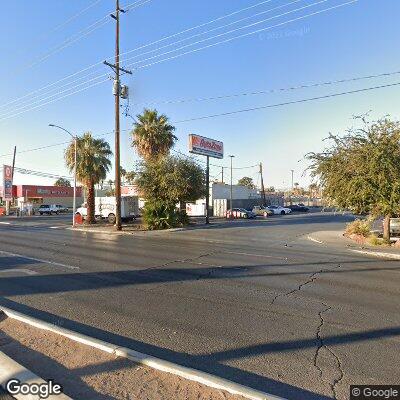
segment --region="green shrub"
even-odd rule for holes
[[[388,241],[382,238],[380,238],[376,235],[375,234],[371,234],[368,238],[367,243],[374,246],[385,246],[390,245],[390,241]]]
[[[148,201],[145,205],[143,211],[143,219],[146,229],[151,230],[159,230],[172,228],[177,227],[181,227],[189,223],[189,219],[185,211],[179,210],[177,209],[175,204],[159,201]]]
[[[371,224],[371,220],[369,219],[365,220],[357,219],[356,220],[348,224],[347,224],[345,232],[347,236],[348,235],[355,234],[360,235],[364,237],[368,237],[370,236]]]

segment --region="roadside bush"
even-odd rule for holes
[[[357,219],[356,220],[350,223],[346,226],[345,234],[348,236],[353,234],[360,235],[364,237],[369,237],[372,223],[370,219],[365,220]]]
[[[189,223],[189,218],[184,210],[178,210],[175,204],[159,201],[147,201],[144,207],[143,212],[143,219],[146,229],[151,230],[159,230],[172,228],[177,227],[181,227]]]

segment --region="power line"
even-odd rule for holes
[[[267,30],[271,29],[275,27],[284,25],[288,23],[302,19],[325,12],[347,5],[357,2],[359,0],[352,0],[338,5],[337,5],[309,14],[304,15],[281,23],[237,36],[215,43],[195,49],[161,60],[145,65],[138,67],[136,69],[147,67],[185,55],[191,53],[195,52],[211,47],[224,43],[232,41],[236,39],[244,37]],[[100,82],[98,82],[84,88],[65,95],[60,98],[40,104],[27,110],[7,116],[0,118],[0,121],[14,117],[23,113],[43,106],[80,92],[87,89],[105,82],[109,80],[107,79]],[[164,55],[192,45],[187,45],[180,48],[161,54],[157,56],[150,57],[150,59]],[[128,67],[141,62],[146,61],[144,60],[131,64],[128,64]],[[212,39],[205,39],[199,42],[201,42]],[[326,0],[321,0],[321,2],[328,1]],[[314,5],[319,3],[313,3]]]
[[[46,89],[54,86],[61,82],[65,81],[71,78],[89,70],[95,67],[95,66],[102,65],[102,60],[93,64],[67,76],[36,90],[32,91],[27,94],[20,97],[14,99],[9,102],[0,105],[0,109],[12,104],[13,104],[34,94],[41,92]],[[132,3],[126,7],[129,10],[136,8],[147,3],[152,0],[145,0],[145,2],[140,4],[136,4],[140,2],[139,1]],[[87,7],[87,9],[83,10],[80,14],[82,13],[96,4],[102,0],[98,0],[90,6]],[[98,23],[106,18],[110,15],[108,14],[100,20],[94,23]],[[92,24],[90,27],[85,28],[86,30],[95,24]],[[82,77],[77,80],[84,79]]]
[[[176,121],[171,122],[175,124],[217,117],[221,116],[232,115],[239,113],[254,111],[263,109],[283,106],[314,101],[322,99],[331,98],[342,96],[350,94],[360,93],[372,90],[397,86],[399,86],[400,82],[391,84],[381,85],[372,87],[337,93],[309,98],[286,102],[251,108],[239,110],[223,113],[204,116],[198,117],[182,120]],[[70,143],[71,142],[62,142],[54,144],[20,151],[16,152],[18,154],[40,150],[58,146]],[[236,167],[236,169],[252,168],[258,166],[258,163],[257,165],[242,167]],[[113,133],[113,131],[100,135],[95,135],[95,137],[105,136],[109,135]],[[186,157],[191,157],[177,150],[171,150],[182,155]],[[0,157],[12,156],[13,153],[1,154]],[[214,165],[210,164],[210,165],[221,168],[221,165]],[[196,161],[201,162],[201,159]]]
[[[55,95],[51,96],[53,97],[59,94],[61,89],[67,87],[68,89],[60,93],[63,93],[74,88],[84,85],[89,82],[94,81],[103,77],[108,76],[108,74],[103,74],[99,76],[96,76],[88,81],[83,82],[78,85],[73,86],[75,87],[70,88],[70,86],[76,82],[95,74],[93,72],[88,75],[81,77],[58,88],[53,89],[45,95],[48,96],[52,91],[56,91]],[[216,29],[220,29],[231,24],[229,24],[224,26],[215,28],[210,31],[208,31],[189,37],[177,42],[172,43],[157,49],[146,52],[143,54],[138,55],[132,58],[136,58],[149,53],[160,50],[160,49],[171,46],[190,39],[197,36],[207,34],[212,31]],[[39,98],[43,95],[39,95],[30,99],[25,106],[20,107],[11,112],[15,112],[32,106],[32,100],[39,97]],[[83,72],[96,66],[103,63],[95,63],[81,72]],[[144,4],[144,3],[135,2],[131,4],[132,8],[135,4],[137,7]],[[0,107],[1,108],[9,104],[12,104],[16,102],[16,100],[8,103]],[[269,12],[277,8],[281,8],[282,6],[273,8],[265,12]],[[42,90],[36,90],[38,91],[31,92],[31,94],[41,91]],[[243,19],[252,18],[254,16],[250,16]],[[244,19],[239,20],[233,23],[236,23]],[[29,95],[21,97],[24,98],[29,97],[27,96]],[[77,73],[70,76],[71,77],[79,73]],[[302,0],[294,0],[297,2]],[[146,4],[149,0],[146,0]],[[141,47],[147,47],[147,45]],[[52,84],[47,86],[53,86]],[[128,52],[122,54],[130,53]],[[136,49],[131,51],[138,50]],[[70,77],[64,78],[66,79]],[[57,83],[61,81],[57,81]],[[326,1],[328,0],[323,0]],[[157,42],[152,42],[155,43]]]
[[[130,66],[131,66],[165,55],[202,43],[245,29],[264,23],[273,19],[279,18],[289,14],[309,8],[328,1],[330,0],[320,0],[313,3],[296,9],[267,18],[261,20],[244,26],[229,30],[229,31],[215,35],[211,37],[196,41],[169,51],[146,58],[137,62],[128,64]],[[125,62],[162,49],[168,47],[175,45],[175,43],[172,43],[149,51],[136,56],[126,58],[124,61]],[[191,38],[203,35],[213,31],[220,28],[214,28],[210,30],[193,36],[189,38]],[[177,42],[178,44],[188,39],[184,39]],[[225,26],[232,25],[229,24]]]
[[[230,38],[214,43],[176,55],[157,61],[144,65],[135,68],[137,69],[146,68],[157,64],[163,62],[168,61],[192,53],[216,46],[221,44],[230,42],[234,40],[252,35],[280,26],[296,21],[326,12],[341,7],[357,2],[359,0],[351,0],[351,1],[327,8],[319,11],[292,19],[287,21],[264,28]],[[142,61],[126,65],[129,67],[144,61],[143,59]],[[161,56],[174,51],[171,51],[157,56]],[[177,51],[178,49],[173,50]]]
[[[214,31],[218,30],[234,25],[238,24],[238,23],[255,17],[264,14],[269,13],[276,10],[293,4],[304,0],[295,0],[288,3],[254,14],[237,20],[224,25],[218,26],[209,30],[192,35],[185,38],[165,45],[138,55],[124,59],[124,62],[144,55],[158,51],[165,48],[170,47],[194,38],[208,34]],[[276,18],[283,15],[286,15],[286,13],[278,15],[277,17],[268,18],[254,24],[252,24],[227,32],[222,35],[228,34],[237,30],[248,28],[248,27],[265,22],[273,18]],[[210,40],[214,38],[220,36],[218,35],[206,40]],[[301,8],[290,12],[294,12],[303,9]],[[329,0],[321,0],[321,2],[325,2]],[[196,42],[188,46],[193,45],[200,42]],[[129,51],[122,54],[127,54],[132,51]],[[302,7],[307,8],[308,7]]]
[[[227,14],[212,20],[195,26],[176,33],[162,38],[147,44],[128,51],[124,53],[121,53],[121,56],[150,46],[183,34],[201,27],[206,26],[218,21],[229,17],[248,10],[270,2],[273,0],[265,0],[254,5],[240,9],[231,13]],[[68,79],[78,75],[91,69],[98,65],[100,65],[104,62],[102,60],[83,69],[47,85],[41,88],[35,90],[21,97],[15,99],[7,103],[0,106],[1,108],[14,103],[27,97],[33,94],[40,92],[44,90]],[[133,5],[137,3],[137,2],[130,4]]]
[[[228,112],[198,117],[178,121],[174,121],[175,124],[212,118],[223,116],[225,116],[253,111],[289,105],[308,102],[318,100],[329,98],[364,92],[372,90],[396,86],[400,85],[400,82],[390,84],[377,86],[338,93],[330,94],[331,95],[318,96],[310,98],[297,100],[262,106],[250,108]]]
[[[239,97],[244,96],[248,96],[261,95],[280,92],[296,90],[310,88],[319,87],[343,83],[353,82],[357,81],[391,76],[400,74],[400,71],[393,71],[395,72],[390,72],[372,75],[362,76],[330,81],[320,82],[308,84],[279,88],[257,91],[237,93],[232,94],[207,97],[191,98],[171,100],[151,101],[138,103],[134,103],[133,106],[144,105],[149,104],[176,104],[190,102],[198,102],[215,100]]]
[[[68,141],[64,142],[61,142],[49,145],[47,145],[39,147],[17,151],[16,154],[21,154],[36,151],[42,150],[67,144],[70,144],[71,142],[72,141]],[[102,137],[110,135],[114,133],[114,131],[113,131],[97,135],[92,135],[95,137]],[[13,153],[7,153],[5,154],[1,154],[0,157],[6,157],[11,155],[12,157]]]

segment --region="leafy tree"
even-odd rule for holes
[[[112,152],[108,143],[102,139],[97,139],[93,138],[91,133],[87,132],[83,136],[77,139],[77,179],[85,186],[87,195],[87,212],[86,223],[90,224],[95,223],[95,195],[94,186],[105,179],[111,165],[110,159]],[[66,164],[70,171],[73,171],[75,162],[74,159],[74,143],[70,143],[65,152],[65,158]]]
[[[348,130],[343,137],[329,135],[333,145],[320,153],[311,153],[307,156],[311,163],[311,169],[313,176],[318,177],[322,186],[324,197],[339,207],[348,208],[358,213],[369,213],[375,216],[384,215],[384,240],[390,240],[390,216],[400,213],[400,123],[385,118],[371,123],[363,119],[364,125],[360,128]]]
[[[177,138],[173,133],[176,128],[168,123],[168,118],[163,114],[159,115],[156,110],[145,109],[142,115],[137,115],[138,122],[135,122],[133,131],[132,132],[132,144],[136,149],[139,155],[145,160],[156,159],[168,155],[170,150],[174,145],[177,139]]]
[[[250,177],[242,177],[242,178],[238,180],[238,185],[245,186],[252,189],[255,189],[255,185],[252,178]]]
[[[138,186],[142,196],[146,199],[144,211],[144,221],[149,229],[163,229],[168,227],[184,225],[188,222],[185,211],[177,210],[177,203],[193,202],[204,196],[206,192],[205,183],[205,174],[203,169],[192,160],[173,156],[168,156],[163,158],[143,162],[137,173],[135,181]]]
[[[137,173],[136,182],[142,195],[147,199],[155,199],[174,204],[181,202],[193,202],[205,195],[205,174],[203,169],[196,163],[192,160],[174,156],[169,156],[155,160],[143,162],[140,169]]]
[[[64,178],[60,178],[62,177],[58,178],[54,184],[54,186],[63,187],[71,187],[71,184],[69,180]]]
[[[272,193],[276,191],[275,187],[273,186],[271,186],[265,189],[266,192],[270,192]]]

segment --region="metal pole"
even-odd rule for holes
[[[74,228],[75,227],[75,223],[76,203],[76,193],[77,173],[77,136],[73,135],[71,132],[64,128],[60,126],[53,124],[49,124],[50,127],[52,127],[60,129],[69,134],[74,141],[74,185],[73,206],[73,220],[72,224]]]
[[[122,230],[121,217],[121,193],[120,170],[120,72],[119,37],[119,20],[120,15],[119,0],[116,0],[116,36],[115,59],[115,77],[117,89],[117,92],[115,96],[115,188],[116,210],[116,223],[115,221],[116,230],[118,231]]]
[[[266,207],[266,197],[264,183],[263,178],[262,163],[260,163],[260,169],[261,185],[262,196],[263,202],[263,206]]]
[[[233,161],[232,161],[234,157],[235,156],[231,155],[229,156],[231,160],[230,167],[231,174],[230,179],[230,218],[233,218],[233,165]]]
[[[207,160],[206,173],[206,224],[209,224],[209,156],[206,156]]]
[[[220,167],[222,168],[222,183],[224,183],[224,167]]]
[[[74,148],[75,146],[74,153],[74,183],[73,202],[73,227],[75,227],[75,223],[76,205],[76,193],[77,173],[77,137],[75,137],[74,140]]]
[[[292,168],[291,173],[291,188],[290,201],[290,205],[292,205],[292,198],[294,186],[294,171]]]

